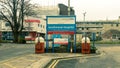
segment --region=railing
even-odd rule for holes
[[[88,32],[101,32],[103,30],[101,29],[95,29],[97,30],[92,29],[90,30],[77,30],[76,33]]]
[[[90,28],[95,27],[93,28],[97,27],[95,28],[99,27],[100,28],[101,27],[102,29],[103,25],[99,24],[78,24],[75,26],[80,27],[92,27]]]

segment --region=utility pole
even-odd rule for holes
[[[68,0],[68,16],[70,16],[70,0]]]
[[[86,25],[85,20],[86,12],[84,12],[83,15],[84,27],[85,34],[84,32],[85,36],[84,34],[85,38],[85,44],[86,42]]]
[[[86,12],[83,13],[84,18],[83,20],[85,23],[85,20]]]
[[[73,51],[73,47],[72,49],[73,43],[72,45],[73,36],[71,34],[71,42],[70,51],[72,54]],[[68,0],[68,16],[70,16],[70,0]]]

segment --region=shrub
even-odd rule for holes
[[[91,46],[90,49],[91,54],[92,53],[96,53],[97,48],[95,46]]]
[[[0,40],[0,43],[9,43],[11,41],[5,40]]]
[[[0,40],[0,44],[2,42],[1,38]]]
[[[25,44],[26,42],[25,38],[20,36],[18,39],[18,43],[20,43]]]

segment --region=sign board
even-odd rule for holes
[[[75,35],[76,31],[76,16],[47,16],[46,21],[46,39],[48,39],[48,34],[69,34],[70,36],[70,34],[74,35],[74,43],[75,41],[74,46],[74,52],[76,52],[76,33]],[[70,51],[70,44],[69,46],[68,42],[68,38],[64,38],[54,37],[54,41],[53,39],[54,44],[52,45],[52,52],[54,52],[54,47],[57,47],[55,44],[59,45],[62,44],[66,44],[67,45],[68,43],[68,52]],[[46,53],[48,51],[49,43],[50,42],[46,41]]]
[[[76,30],[76,23],[75,25],[76,20],[75,16],[47,16],[47,28],[48,34],[74,34]]]
[[[75,29],[75,24],[49,24],[48,27],[48,31],[74,31]]]
[[[73,16],[48,16],[48,24],[75,24],[75,17]]]
[[[40,23],[40,20],[34,19],[25,19],[27,20],[23,20],[27,23],[34,23],[32,22]]]
[[[66,38],[54,38],[54,44],[68,44],[68,39]]]

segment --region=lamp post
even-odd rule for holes
[[[85,44],[86,42],[86,25],[85,20],[86,12],[84,12],[83,15],[84,27],[85,34],[84,32],[85,40]]]
[[[85,23],[85,20],[86,12],[83,13],[84,19],[83,19]]]
[[[68,0],[68,16],[70,16],[70,0]]]
[[[70,51],[72,54],[73,50],[72,46],[73,44],[72,45],[73,36],[71,34],[71,42]],[[70,0],[68,0],[68,16],[70,16]]]

